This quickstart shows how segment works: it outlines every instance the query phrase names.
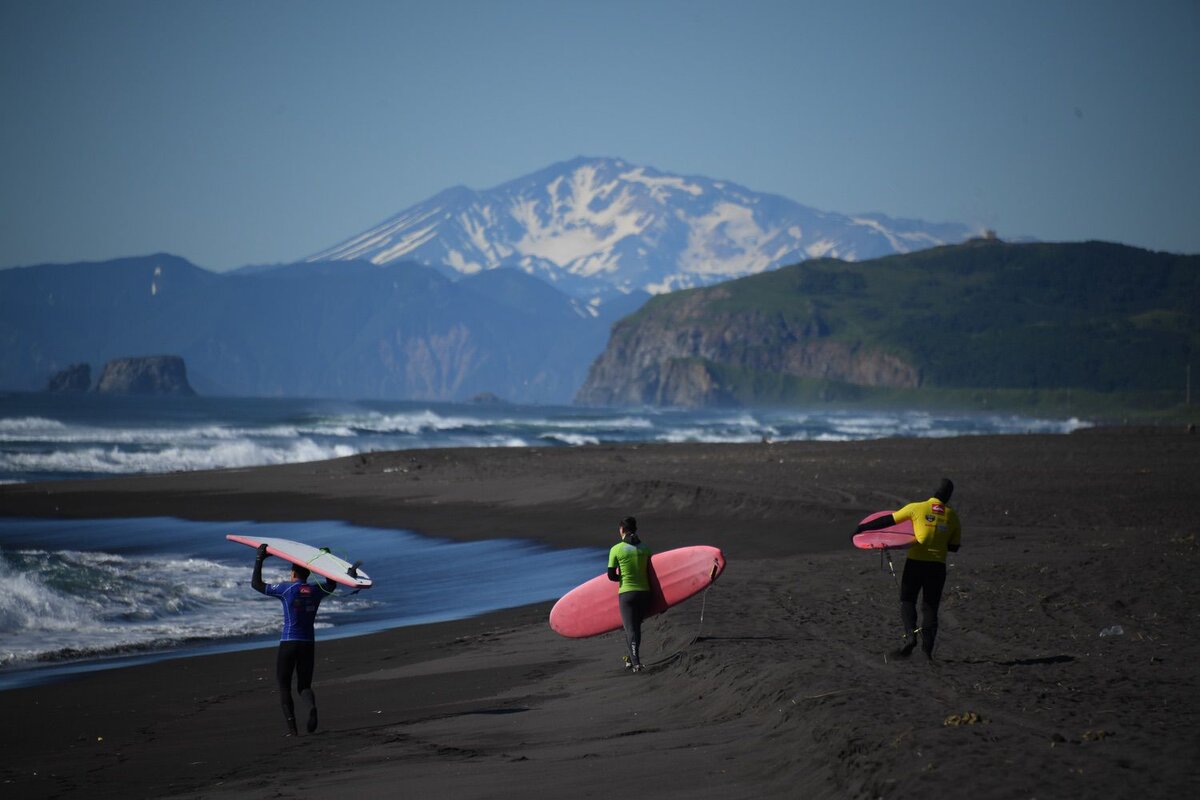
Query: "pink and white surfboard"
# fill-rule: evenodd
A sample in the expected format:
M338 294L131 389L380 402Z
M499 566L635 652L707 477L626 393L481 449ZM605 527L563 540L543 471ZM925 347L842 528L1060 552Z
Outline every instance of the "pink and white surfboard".
M912 546L916 540L911 520L905 520L898 524L875 530L855 534L852 538L854 546L861 549L905 549ZM893 511L880 511L872 514L861 520L860 524L865 523L886 515L891 515Z
M659 614L710 586L724 570L725 559L720 549L710 546L693 546L653 554L650 560L651 604L647 617ZM584 638L620 629L622 625L618 603L618 585L604 574L585 582L562 597L551 610L549 624L554 631L568 638Z

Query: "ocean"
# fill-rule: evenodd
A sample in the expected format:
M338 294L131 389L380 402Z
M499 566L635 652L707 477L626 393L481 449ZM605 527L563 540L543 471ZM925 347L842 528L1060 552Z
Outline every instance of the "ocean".
M165 658L272 645L278 638L281 617L280 600L257 593L249 586L255 551L224 539L227 533L286 538L331 548L334 553L360 559L375 585L356 593L341 587L322 602L317 625L318 640L351 636L402 626L465 618L495 610L554 599L604 570L606 548L552 549L519 540L456 542L403 531L363 528L336 521L290 523L200 522L169 518L50 520L0 517L0 684L1 689L49 681L75 673ZM287 580L291 564L271 557L264 564L264 580L269 583ZM537 582L512 577L538 575Z
M602 410L568 407L464 405L412 402L359 402L288 399L154 398L0 393L0 482L22 482L252 466L322 460L374 451L444 447L547 447L630 442L738 442L807 440L842 441L902 436L925 437L1038 432L1065 433L1087 425L1078 419L1046 419L1006 414L964 414L894 411L839 411L834 409L769 411Z
M354 595L341 590L322 605L318 638L348 636L395 627L458 618L553 599L604 569L604 549L554 550L514 540L461 543L392 530L362 528L335 521L210 523L167 518L108 520L39 520L0 517L0 689L57 679L77 672L215 651L268 646L278 637L279 601L249 589L252 551L224 540L227 533L273 536L307 542L363 563L377 585ZM314 461L373 451L441 447L562 447L629 442L845 441L899 436L926 437L1037 432L1063 434L1087 425L1076 419L1045 419L1013 415L819 410L755 411L607 410L561 407L280 399L188 398L126 398L91 395L0 394L0 482L31 482ZM417 559L423 565L420 586L395 578ZM265 576L268 581L285 579L286 565L271 558ZM539 574L536 584L511 579L511 574Z

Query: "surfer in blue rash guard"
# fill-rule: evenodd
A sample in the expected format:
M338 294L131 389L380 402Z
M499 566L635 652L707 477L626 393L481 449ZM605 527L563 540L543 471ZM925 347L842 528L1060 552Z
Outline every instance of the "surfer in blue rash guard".
M908 520L912 521L916 542L909 548L901 579L900 596L901 617L904 628L904 645L890 654L897 658L908 658L915 648L919 631L922 650L928 660L932 660L938 625L938 610L946 578L946 553L959 551L961 536L961 524L957 514L948 504L955 486L949 478L943 478L933 496L928 500L909 504L893 513L859 525L854 533L884 528ZM922 598L921 627L917 627L916 603L919 594Z
M306 731L311 733L315 732L318 722L315 696L311 687L315 657L315 643L314 622L321 600L336 589L337 583L331 579L316 585L308 584L309 569L296 565L292 566L290 582L266 585L262 578L263 563L268 556L266 543L257 547L255 564L251 584L252 588L265 595L278 597L282 602L284 619L276 665L276 674L282 709L286 720L288 737L298 734L291 688L293 672L295 674L298 693L308 708Z
M618 530L620 541L610 549L607 573L608 579L619 584L618 595L619 607L623 625L626 635L629 654L626 666L636 672L642 669L640 659L641 625L650 604L651 592L649 576L649 564L652 551L638 538L636 518L627 517L619 523Z

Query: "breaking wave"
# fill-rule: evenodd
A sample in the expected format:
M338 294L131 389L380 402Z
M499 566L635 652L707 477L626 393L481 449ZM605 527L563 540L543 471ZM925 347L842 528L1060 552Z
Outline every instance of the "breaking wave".
M761 441L840 441L898 436L931 437L1022 432L1065 433L1088 425L1077 419L1059 420L997 415L940 415L923 412L751 411L728 412L646 409L636 413L567 407L496 407L406 403L340 404L318 401L196 398L188 405L82 401L67 404L49 397L0 396L0 481L6 482L246 467L323 460L374 451L447 447L581 446L635 442L739 443Z

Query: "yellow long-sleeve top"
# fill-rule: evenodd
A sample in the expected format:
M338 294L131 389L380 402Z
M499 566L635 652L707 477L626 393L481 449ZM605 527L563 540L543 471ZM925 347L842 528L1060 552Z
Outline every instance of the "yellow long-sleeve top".
M907 550L907 558L912 559L945 563L949 546L961 544L961 525L957 514L954 510L937 498L931 498L926 501L911 503L892 514L897 523L907 519L912 520L916 542Z

